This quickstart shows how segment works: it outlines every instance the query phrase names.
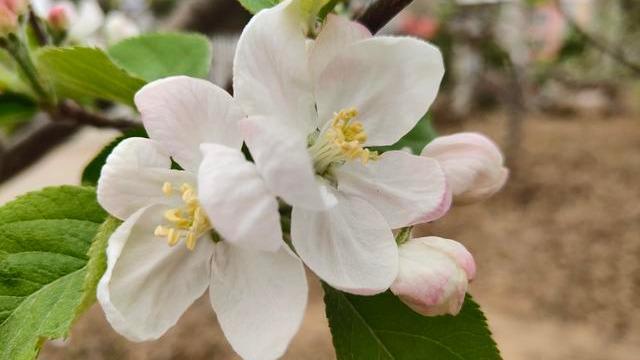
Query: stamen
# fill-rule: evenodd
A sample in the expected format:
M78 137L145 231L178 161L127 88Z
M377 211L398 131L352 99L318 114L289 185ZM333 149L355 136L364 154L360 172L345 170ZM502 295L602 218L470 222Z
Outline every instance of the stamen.
M362 147L368 138L362 122L357 121L353 121L358 115L358 111L354 108L346 109L334 114L334 118L331 120L330 125L319 137L309 150L314 160L314 166L317 173L323 175L331 165L344 163L346 161L359 159L363 164L367 164L369 160L376 160L378 156L377 152Z
M169 182L164 182L163 186L162 187L162 191L165 196L171 196L173 192L173 185Z
M164 214L164 219L171 224L166 226L161 225L157 226L154 231L154 235L158 237L165 237L169 246L174 246L182 240L184 240L185 246L190 250L195 249L198 240L203 234L212 229L211 225L206 215L202 210L194 189L190 184L182 184L179 189L181 193L180 197L184 204L183 206L167 210ZM170 182L165 182L162 187L163 194L170 197L173 193L173 186Z

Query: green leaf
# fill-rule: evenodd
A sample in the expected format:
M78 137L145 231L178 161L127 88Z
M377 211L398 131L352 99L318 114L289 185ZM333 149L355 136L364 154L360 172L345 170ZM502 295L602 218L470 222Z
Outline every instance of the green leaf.
M121 67L147 81L151 81L170 76L179 75L185 75L193 77L206 78L209 72L212 57L210 41L202 35L181 33L154 33L128 38L110 47L107 54Z
M130 74L118 66L100 49L83 47L69 47L65 48L46 48L38 54L37 61L41 73L47 75L59 98L70 98L82 102L97 99L109 100L133 106L133 97L140 88L145 85L145 81Z
M81 178L81 184L88 186L95 186L97 183L100 176L101 170L105 163L107 158L114 148L124 139L132 137L148 137L146 131L143 129L133 129L116 138L103 148L88 164L83 171Z
M432 126L429 115L425 115L416 125L413 129L393 145L381 147L375 147L372 149L381 152L392 150L400 150L408 147L414 154L420 154L423 148L436 137L439 136Z
M63 186L26 194L0 208L0 360L29 360L35 358L43 341L48 338L61 338L67 336L70 327L81 310L85 309L90 299L84 291L95 292L95 282L98 265L91 265L92 276L88 278L87 253L98 230L106 215L97 202L94 188Z
M76 311L76 315L79 316L91 306L96 300L96 291L98 283L100 279L106 270L107 266L106 247L107 249L108 240L113 233L122 222L115 218L109 216L101 225L88 251L88 255L89 259L86 266L86 272L83 290L83 297Z
M487 326L485 318L478 305L468 295L459 316L424 317L411 310L390 292L368 297L345 294L324 284L326 311L332 334L338 360L347 359L432 360L501 360L499 352Z
M250 13L255 14L264 9L270 8L278 4L280 2L277 0L238 0L242 6L250 12Z
M0 94L0 126L5 127L10 127L22 122L29 120L38 110L36 103L28 97L16 94L8 93Z

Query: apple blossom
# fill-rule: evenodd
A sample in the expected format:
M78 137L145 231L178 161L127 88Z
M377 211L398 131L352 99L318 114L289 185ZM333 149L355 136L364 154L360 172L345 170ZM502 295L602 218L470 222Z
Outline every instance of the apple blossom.
M106 40L108 44L113 44L121 40L131 37L136 36L140 34L140 30L136 24L128 17L124 13L117 11L111 11L107 16L104 26Z
M55 8L62 8L68 20L68 29L67 36L70 41L83 43L88 41L102 26L104 22L104 14L100 6L96 0L83 0L79 1L77 6L74 2L68 1L32 0L34 11L40 17L49 19L50 11Z
M435 98L444 70L441 54L436 48L422 41L407 37L374 37L361 24L330 14L314 41L303 33L308 18L300 1L287 0L254 16L240 36L234 63L234 86L235 96L248 116L241 121L241 131L259 170L270 190L292 206L292 242L298 254L313 271L333 287L356 294L374 294L386 290L396 277L398 269L398 250L391 229L432 220L440 216L448 209L449 199L444 175L437 161L399 151L390 151L380 155L368 147L393 144L414 127Z
M491 196L501 189L507 180L509 171L504 165L504 160L502 154L496 144L485 136L477 133L459 133L451 135L438 137L428 144L422 151L422 155L433 158L439 161L446 175L448 184L452 192L455 204L467 204L484 200Z
M207 81L180 76L155 81L142 88L134 98L150 139L132 138L124 140L113 150L102 170L97 190L99 203L113 216L124 221L109 239L107 251L107 269L98 286L98 298L109 321L116 331L135 341L156 339L174 325L185 310L209 287L209 297L223 331L233 347L244 359L273 359L282 355L301 322L306 304L307 286L303 265L282 240L277 201L267 189L253 164L247 161L240 150L242 141L236 124L244 115L228 93ZM183 170L172 169L172 158Z
M66 6L60 5L54 5L49 11L47 17L47 21L51 27L53 29L57 31L66 31L69 26L69 14Z
M469 282L474 278L476 269L472 255L459 243L455 241L438 237L431 236L412 239L400 245L399 250L400 262L398 275L391 287L391 291L416 312L428 316L449 314L456 315L461 309Z

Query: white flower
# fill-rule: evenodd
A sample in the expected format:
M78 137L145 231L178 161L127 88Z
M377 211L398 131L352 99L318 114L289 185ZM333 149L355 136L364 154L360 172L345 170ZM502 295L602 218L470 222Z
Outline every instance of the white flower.
M455 241L438 237L432 236L412 239L401 245L399 249L400 259L400 269L397 278L391 286L391 291L416 312L429 316L449 314L455 315L459 313L463 303L468 284L475 276L476 266L472 256L463 245Z
M455 204L469 204L487 199L501 189L506 182L509 172L504 165L504 160L501 152L495 143L485 136L477 133L460 133L436 138L423 149L422 155L433 158L439 161L445 173L448 184L453 194Z
M140 31L139 26L123 13L119 11L111 11L107 16L104 26L104 31L107 43L112 44L119 42L121 40L139 35Z
M234 64L234 95L248 116L241 124L241 131L256 163L270 190L293 206L291 236L297 253L313 271L335 288L358 294L373 294L386 290L395 278L398 270L398 251L391 229L432 220L442 215L449 206L444 175L437 161L393 150L380 156L366 147L393 144L412 128L427 110L435 97L444 71L441 55L435 47L416 39L405 37L373 37L363 26L331 14L314 41L304 36L306 17L299 3L288 0L275 7L258 13L245 28L239 41Z
M104 14L100 6L96 0L81 0L77 5L70 1L32 0L34 11L37 15L43 18L48 18L50 10L57 8L64 8L69 23L68 34L68 39L75 42L85 42L93 36L102 26L104 22Z
M211 302L223 330L233 347L244 359L273 359L282 355L302 320L306 303L307 286L302 262L283 244L277 202L265 186L253 164L249 163L239 149L242 142L236 124L244 115L228 93L207 81L185 77L173 77L150 83L136 94L135 101L150 139L134 138L124 140L114 149L102 171L98 187L98 200L107 211L124 222L110 238L107 250L107 269L98 286L98 298L110 323L118 332L135 341L156 339L174 325L184 311L208 288ZM212 229L222 236L222 241L213 242ZM171 159L175 160L184 170L171 169Z

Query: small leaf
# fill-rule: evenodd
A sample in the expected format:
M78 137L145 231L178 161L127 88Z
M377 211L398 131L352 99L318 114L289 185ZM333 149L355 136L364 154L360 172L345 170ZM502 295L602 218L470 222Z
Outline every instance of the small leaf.
M25 121L30 120L33 115L37 112L38 108L36 103L28 97L16 94L8 93L0 94L0 127L10 127Z
M116 138L103 148L88 164L83 171L81 178L81 183L86 186L95 186L97 183L100 176L101 170L105 163L107 158L114 148L124 139L132 137L148 137L144 129L133 129Z
M48 338L64 338L83 304L86 309L88 299L85 290L96 290L87 280L88 251L101 223L106 219L106 214L97 203L94 188L63 186L26 194L0 208L0 360L31 360L37 356L40 345ZM92 281L98 275L93 269Z
M478 305L468 295L461 313L456 316L425 317L412 311L390 292L368 297L345 294L324 284L326 311L338 360L347 359L373 359L406 360L430 359L439 360L501 360L499 352L487 326L485 318Z
M107 268L107 263L106 250L109 238L122 222L118 219L109 216L102 224L98 230L88 251L88 255L89 259L86 266L86 272L83 290L84 294L79 306L76 310L76 315L79 316L91 306L96 300L96 291L98 283Z
M181 33L154 33L128 38L110 47L107 52L113 60L124 69L147 81L151 81L170 76L179 75L185 75L193 77L206 78L209 72L211 61L211 45L207 38L201 35Z
M423 148L430 142L438 136L438 135L431 123L431 118L426 114L416 125L413 129L393 145L373 148L375 150L382 152L392 150L401 150L405 148L409 148L413 154L420 154Z
M51 82L59 98L70 98L82 102L95 99L109 100L133 106L133 98L135 94L146 83L141 79L135 77L116 65L102 50L96 48L78 47L69 47L65 48L46 48L38 54L38 65L42 74L46 74Z
M277 0L238 0L242 6L250 12L250 13L255 14L264 9L270 8L278 4L280 2Z

